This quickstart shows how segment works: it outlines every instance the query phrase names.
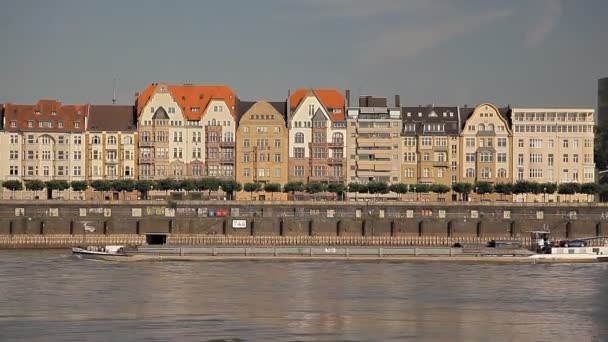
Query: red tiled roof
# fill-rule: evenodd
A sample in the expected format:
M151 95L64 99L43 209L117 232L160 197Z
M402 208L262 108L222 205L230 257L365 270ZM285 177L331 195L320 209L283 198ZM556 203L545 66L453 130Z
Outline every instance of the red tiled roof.
M328 111L332 121L341 121L345 120L345 97L336 89L298 89L291 95L289 100L291 109L294 110L306 96L313 94L317 96L321 103ZM337 110L335 113L333 109Z
M5 119L6 125L5 129L8 131L16 131L20 130L29 131L77 132L84 132L86 128L85 125L85 118L88 117L88 105L62 105L58 100L39 100L35 105L19 104L15 104L9 103L5 104ZM39 121L50 121L53 127L40 127ZM74 124L75 121L79 122L79 127L75 129ZM59 128L59 121L63 121L63 127ZM32 127L28 127L28 121L32 121ZM17 127L11 127L14 120Z
M181 108L184 115L188 120L200 120L207 107L212 99L223 100L226 104L231 112L232 116L236 118L236 94L230 87L223 85L167 85L169 91L174 99ZM154 83L150 85L138 96L137 103L137 109L138 117L141 113L143 108L149 100L152 95L159 84ZM194 113L191 108L200 108Z

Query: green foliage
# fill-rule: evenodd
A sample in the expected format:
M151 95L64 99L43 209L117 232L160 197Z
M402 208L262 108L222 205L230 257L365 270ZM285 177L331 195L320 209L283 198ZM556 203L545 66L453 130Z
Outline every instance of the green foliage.
M106 191L110 191L112 188L112 184L110 181L104 180L95 180L90 183L90 186L96 191L104 192Z
M530 193L534 192L533 191L536 187L532 182L526 181L517 181L514 185L513 183L512 192L515 194Z
M87 181L72 181L70 184L72 190L82 192L82 191L86 191L89 185L88 185Z
M45 188L45 184L43 181L39 180L27 180L29 181L25 181L25 188L28 190L37 192L42 190Z
M326 185L322 183L318 182L313 182L306 184L305 188L306 192L313 194L322 192L326 190Z
M574 194L578 192L580 192L580 188L579 184L575 183L563 183L558 186L558 193L561 194Z
M287 193L291 192L292 193L296 192L300 192L304 191L304 183L299 181L296 182L292 181L293 182L289 182L283 186L283 191Z
M184 179L179 182L179 188L187 192L193 191L197 189L196 181L192 179Z
M384 194L388 193L388 185L386 182L378 181L369 181L367 184L368 192L372 194Z
M432 184L430 187L430 191L436 193L440 194L444 194L450 191L450 187L444 184Z
M262 185L259 183L245 183L243 188L244 190L244 191L252 193L258 191L259 191L262 189Z
M348 190L349 192L358 193L366 193L368 192L368 188L366 184L356 183L353 182L348 184Z
M131 192L135 190L135 181L134 181L130 179L120 179L122 180L117 180L113 182L112 183L112 189L119 192Z
M17 180L7 180L9 181L4 181L2 184L3 187L11 191L19 191L23 190L23 184L21 181Z
M395 193L399 194L403 194L408 192L408 185L403 183L394 183L389 186L389 190Z
M591 195L599 193L600 189L597 183L585 183L581 185L580 186L580 191L581 193Z
M461 194L468 194L472 191L473 187L474 186L470 183L463 182L461 183L457 183L453 184L452 188L454 192Z
M417 193L429 193L431 190L431 188L429 184L415 184L413 190Z
M281 192L282 188L280 184L276 183L266 183L263 188L265 192L273 193L280 192Z
M340 195L346 191L346 188L344 184L340 183L329 183L327 187L327 191L333 193Z
M171 178L166 178L156 181L155 187L157 190L166 191L173 190L180 184L173 179Z
M483 194L490 193L494 192L494 188L492 184L488 182L478 182L474 184L476 194Z
M63 180L52 180L45 182L46 189L53 190L63 191L70 188L70 184L67 181Z
M140 193L140 198L145 199L147 199L147 195L150 190L151 191L155 184L156 183L150 180L137 180L139 181L135 181L134 188L136 190Z
M513 185L509 183L498 183L494 185L494 192L496 193L508 195L508 194L512 194L513 190Z
M539 186L542 191L542 193L551 194L555 193L557 190L557 184L553 183L540 183Z
M221 186L224 191L232 196L233 193L242 190L242 184L234 180L225 180L221 182Z

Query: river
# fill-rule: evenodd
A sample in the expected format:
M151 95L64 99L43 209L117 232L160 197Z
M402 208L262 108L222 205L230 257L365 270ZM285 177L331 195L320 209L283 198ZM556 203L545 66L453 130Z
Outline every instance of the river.
M363 262L169 262L113 263L72 258L66 251L6 251L0 251L0 341L405 341L538 341L555 340L600 341L608 338L608 264L545 265L515 265Z

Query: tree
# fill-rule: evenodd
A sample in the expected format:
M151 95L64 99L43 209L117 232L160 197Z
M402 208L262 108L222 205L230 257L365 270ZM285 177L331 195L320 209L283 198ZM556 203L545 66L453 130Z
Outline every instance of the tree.
M587 195L587 200L589 199L589 195L594 195L599 193L600 191L600 187L595 183L585 183L580 186L580 192Z
M452 188L454 192L458 193L461 200L468 200L468 196L472 190L474 186L470 183L462 182L461 183L457 183L453 184Z
M105 193L106 191L110 191L112 188L112 184L110 181L106 180L93 180L90 185L94 190L102 193L102 197L105 198Z
M121 193L130 192L134 191L135 189L135 183L133 180L129 179L123 179L121 180L117 180L112 183L112 189Z
M418 193L427 193L431 191L430 189L430 185L428 184L415 184L414 186L415 188L415 192Z
M261 190L262 187L260 183L245 183L243 187L244 191L249 192L252 200L253 192L255 192Z
M558 193L561 194L571 195L576 193L579 192L580 188L579 184L575 183L563 183L558 186Z
M487 193L491 193L494 192L494 188L492 184L488 182L478 182L474 184L475 188L475 192L482 195Z
M608 184L601 184L600 187L599 196L600 194L600 200L601 202L605 202L608 201Z
M297 181L292 181L287 183L286 183L283 188L283 191L287 193L291 193L293 194L296 192L300 192L304 191L304 186L303 182Z
M221 184L221 182L218 178L210 177L205 177L207 178L202 178L197 180L196 182L197 188L199 191L208 191L209 199L212 191L218 191Z
M4 181L2 184L3 187L11 191L12 193L10 198L14 199L14 192L23 190L23 184L21 181L17 180L7 180L9 181Z
M400 201L402 198L402 194L407 193L409 189L409 185L402 183L394 183L389 186L389 190L399 195Z
M70 188L70 184L67 181L63 180L51 180L46 182L45 181L45 185L48 193L48 196L51 200L53 197L53 191L56 190L60 192L66 190Z
M340 183L329 183L327 187L327 191L332 193L336 194L337 198L339 199L343 199L343 195L346 190L346 188L344 184Z
M228 199L233 200L234 198L234 192L237 192L242 190L242 184L234 180L224 180L221 185L222 189L228 194Z
M186 192L186 196L190 191L193 191L197 189L197 185L195 180L191 179L185 179L181 181L180 180L179 185L180 189L184 190Z
M148 199L148 194L153 188L155 184L153 181L149 180L137 180L134 185L134 189L138 191L140 195L140 199Z
M450 187L444 184L439 184L435 183L430 186L430 191L440 195L443 195L449 192L451 189Z
M553 183L542 183L538 185L542 190L543 193L548 194L552 194L556 192L557 190L557 184Z
M326 190L326 185L322 183L318 182L312 182L307 184L306 184L305 188L306 192L307 192L314 195L316 200L316 194L322 192Z
M174 179L170 178L166 178L156 181L156 183L155 188L162 191L165 191L166 196L168 196L168 191L175 189L176 185L176 181Z
M280 184L276 183L266 183L263 188L265 192L267 192L271 193L271 200L274 200L274 193L279 192L281 192L282 188Z
M86 191L88 187L88 185L87 181L72 181L70 184L72 190L79 192L82 198L82 192Z
M513 187L511 183L496 183L494 186L494 191L495 193L499 193L501 195L501 199L503 199L503 195L507 195L512 194Z
M45 188L45 184L43 181L35 179L36 180L31 180L25 181L25 188L30 191L34 191L34 194L37 198L37 193Z
M386 182L378 181L369 181L367 184L368 192L372 194L384 194L388 193L389 189L388 190L388 185Z

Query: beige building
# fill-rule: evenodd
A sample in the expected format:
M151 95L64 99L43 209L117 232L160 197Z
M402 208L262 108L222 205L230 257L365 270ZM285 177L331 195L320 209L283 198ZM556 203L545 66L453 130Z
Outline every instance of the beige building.
M402 125L401 109L399 102L399 96L395 96L395 106L389 108L387 98L383 97L360 96L358 107L349 106L347 110L347 183L355 182L364 183L371 181L381 181L389 183L397 183L401 181L401 169L402 141L401 137Z
M120 179L136 179L138 174L137 169L137 131L135 125L135 110L133 106L104 105L91 105L89 109L88 129L86 133L86 176L88 180L105 179L109 180Z
M458 110L461 122L460 147L460 181L472 183L481 181L495 183L512 183L512 134L509 124L509 108L499 108L489 103L483 103L474 108L463 107Z
M299 89L290 96L289 103L290 107L288 124L289 132L289 180L291 181L335 183L344 181L346 161L343 154L346 148L346 123L344 111L345 105L345 99L337 89Z
M283 185L288 182L288 133L285 119L287 111L287 102L268 102L263 100L256 102L239 102L237 107L240 118L236 135L238 143L236 149L236 180L242 184L255 182L264 183L277 183Z
M459 141L459 120L457 107L421 106L417 107L402 107L402 113L403 125L401 146L402 150L401 177L403 183L410 184L420 183L425 184L431 184L436 183L450 185L458 181Z
M137 104L139 143L139 179L160 179L168 177L178 179L203 176L227 178L234 178L234 158L236 123L236 95L228 86L198 85L172 85L164 83L155 83L146 88L138 97Z
M57 180L75 181L85 179L85 133L88 117L88 105L64 105L55 100L41 100L32 105L13 104L9 103L4 105L4 134L8 144L2 147L3 155L8 155L8 160L2 160L2 179L14 179L24 181L37 179L42 181Z
M513 156L512 165L514 181L521 180L556 183L573 182L586 183L595 181L594 144L594 110L579 108L512 108L513 140Z

